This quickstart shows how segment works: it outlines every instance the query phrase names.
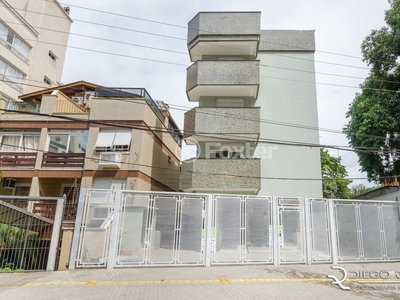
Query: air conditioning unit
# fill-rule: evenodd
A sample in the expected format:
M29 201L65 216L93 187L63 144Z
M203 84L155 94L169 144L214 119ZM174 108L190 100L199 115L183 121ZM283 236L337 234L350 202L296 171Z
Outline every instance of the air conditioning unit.
M14 189L15 187L15 183L16 185L17 180L13 178L4 178L2 182L2 188L9 189Z
M113 152L103 152L105 153L100 153L100 158L99 165L104 169L119 169L121 166L121 153Z
M83 99L85 98L81 97L71 97L71 100L75 102L75 103L79 105L83 105L84 104Z

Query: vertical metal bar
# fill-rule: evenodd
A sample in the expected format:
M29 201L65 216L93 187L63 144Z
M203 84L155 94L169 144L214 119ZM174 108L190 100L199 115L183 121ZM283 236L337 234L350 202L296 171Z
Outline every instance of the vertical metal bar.
M273 261L274 265L279 265L279 259L280 261L279 252L279 248L280 246L278 232L279 228L278 215L278 198L274 196L272 199L272 224L273 244Z
M204 252L204 261L205 267L210 267L211 265L211 253L212 245L211 247L212 239L212 223L213 203L212 194L208 194L208 195L205 200L206 202L206 215L204 235L205 239Z
M311 225L311 218L310 214L311 206L310 199L305 197L304 202L304 207L305 235L306 251L305 256L306 254L306 263L310 265L312 262L312 251L313 253L312 244L312 233L310 223Z
M85 204L85 199L86 189L81 187L78 203L77 211L74 230L70 256L68 268L71 269L75 269L75 260L76 262L79 240L79 238L82 224L82 220L83 212Z
M119 237L118 235L120 231L119 229L120 227L120 216L122 201L122 191L119 189L115 191L115 198L113 218L110 227L111 225L111 231L109 247L108 255L108 259L106 265L107 269L110 269L115 267L115 259L117 254Z
M27 229L26 227L24 242L22 253L20 260L20 264L19 268L22 269L23 267L23 263L26 250L27 242L29 235L30 228L31 222L31 218L33 217L29 217L28 220Z
M338 264L338 245L336 233L337 229L336 228L335 216L334 211L334 204L332 199L327 199L328 203L329 219L331 238L331 246L332 260L333 264Z
M53 227L50 245L49 253L46 270L49 271L54 271L55 267L56 258L57 254L57 250L59 243L60 234L62 225L62 220L64 204L65 200L64 198L61 198L57 200L57 204L54 218L53 223Z

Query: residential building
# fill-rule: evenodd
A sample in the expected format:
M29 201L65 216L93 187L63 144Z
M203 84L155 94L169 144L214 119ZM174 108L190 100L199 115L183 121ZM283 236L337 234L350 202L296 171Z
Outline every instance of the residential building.
M193 63L187 70L186 90L189 101L198 102L198 106L185 113L184 136L187 144L197 146L197 158L182 162L181 189L187 192L249 194L275 196L287 196L322 197L321 171L319 149L311 146L319 144L314 56L315 48L314 31L292 30L261 30L260 23L261 12L200 12L188 23L188 50Z
M80 188L114 188L135 190L168 191L178 191L179 187L181 144L182 134L170 114L167 105L161 102L156 103L144 88L108 88L87 82L82 81L20 95L21 102L14 103L14 112L1 111L0 116L0 163L3 175L2 185L0 195L37 196L57 197L66 194L68 203L75 209Z
M70 29L72 21L69 15L69 8L63 8L57 0L0 0L0 102L17 101L19 96L33 91L58 85L61 80Z

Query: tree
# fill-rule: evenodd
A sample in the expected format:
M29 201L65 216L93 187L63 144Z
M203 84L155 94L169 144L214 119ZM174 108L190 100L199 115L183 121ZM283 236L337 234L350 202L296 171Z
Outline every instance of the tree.
M379 186L375 186L367 188L365 185L361 184L359 184L351 186L350 191L350 198L353 198L371 191L376 189L380 187Z
M371 67L370 73L361 87L361 92L357 93L346 115L350 120L343 130L347 137L351 146L357 150L358 160L362 171L367 173L368 180L380 183L393 180L395 176L400 174L400 154L397 149L400 145L400 0L390 0L390 9L385 12L385 21L387 25L378 30L372 30L371 34L365 38L361 46L364 61Z
M332 198L345 199L350 198L350 189L347 187L352 181L344 178L348 175L345 167L341 163L341 157L336 158L330 155L327 150L320 150L322 176L323 196L325 198Z

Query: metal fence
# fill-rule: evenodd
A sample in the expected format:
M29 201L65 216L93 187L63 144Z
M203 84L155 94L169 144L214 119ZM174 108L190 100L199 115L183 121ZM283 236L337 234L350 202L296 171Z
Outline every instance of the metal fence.
M57 251L59 246L64 202L64 198L34 197L22 197L0 196L0 272L11 271L31 271L54 270L56 265ZM54 209L50 219L48 214L32 213L35 204L40 203L45 206L47 205Z
M400 261L400 202L276 197L247 196L243 195L221 195L182 193L162 193L143 191L98 190L87 190L80 199L70 261L69 267L115 267L189 265L206 266L222 264L284 264L295 263L300 264L375 261Z

